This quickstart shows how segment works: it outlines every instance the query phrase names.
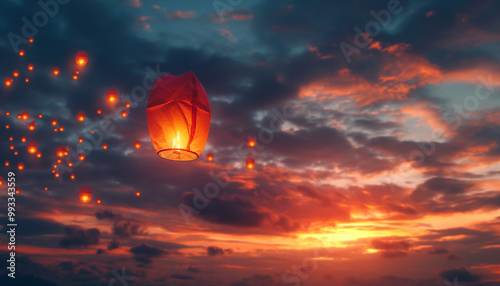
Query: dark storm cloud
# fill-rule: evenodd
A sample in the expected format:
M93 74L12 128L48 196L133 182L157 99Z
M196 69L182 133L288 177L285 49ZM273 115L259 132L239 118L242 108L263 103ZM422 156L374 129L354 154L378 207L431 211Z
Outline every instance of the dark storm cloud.
M174 279L183 280L192 280L195 278L193 277L188 275L178 274L171 274L170 277Z
M134 254L133 255L134 260L135 260L141 264L149 264L153 262L153 258L158 258L169 254L169 252L160 248L153 246L150 245L146 243L143 243L139 245L134 247L132 247L129 251Z
M233 252L233 250L231 249L223 249L219 247L214 246L211 246L207 247L207 255L210 256L214 256L228 254Z
M38 236L52 234L60 234L64 228L64 224L59 223L49 220L41 218L31 217L19 217L17 220L20 225L21 223L24 227L19 229L18 234L21 236Z
M108 243L107 249L110 250L117 249L120 245L119 241L116 239L114 239Z
M201 272L198 268L190 266L187 268L188 273L189 272L194 273L199 273Z
M71 226L65 226L64 231L64 236L59 242L59 246L66 248L72 248L87 247L93 245L98 245L100 237L100 232L97 228L93 228L85 230L84 228L77 226L69 225Z
M229 198L230 199L217 198L211 199L207 207L201 210L199 216L208 221L220 224L230 225L244 227L259 227L269 215L269 214L259 211L254 203L239 197ZM193 206L193 200L196 196L191 193L187 193L182 197L182 201L189 206Z
M473 273L465 267L462 266L456 269L450 269L441 271L439 274L440 277L449 281L453 281L456 279L457 281L466 283L477 282L481 280L481 276Z
M112 220L113 224L112 230L114 235L125 238L133 236L140 234L144 234L146 227L143 222L130 218L126 218L119 214L116 214L108 210L103 210L105 211L95 213L96 218L100 220Z

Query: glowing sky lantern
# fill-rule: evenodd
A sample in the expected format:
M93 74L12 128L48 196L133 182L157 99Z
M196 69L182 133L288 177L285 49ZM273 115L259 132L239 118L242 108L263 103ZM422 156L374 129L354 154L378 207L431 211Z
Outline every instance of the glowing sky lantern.
M75 175L73 174L71 174L70 177L73 181L75 179Z
M58 146L56 152L58 157L62 157L67 156L65 155L69 153L68 152L69 148L66 146Z
M9 141L13 141L13 137L9 137Z
M59 128L59 131L62 132L64 131L64 126L61 125Z
M108 89L107 96L107 100L112 103L116 101L117 99L117 91L114 89L110 89L109 91Z
M77 117L78 121L83 122L85 119L85 113L83 111L79 111L81 112L78 112Z
M18 169L20 170L24 170L25 166L24 163L20 162L19 164L18 162Z
M26 142L26 137L22 136L24 137L21 137L21 142L24 142L22 143Z
M108 146L105 142L102 146L103 149L106 150L108 149Z
M15 151L14 154L15 155L17 156L18 155L18 151Z
M29 78L25 78L25 82L29 82Z
M22 56L26 55L25 54L25 51L22 49L19 50L19 55Z
M6 124L8 125L5 125L5 128L8 129L10 128L10 125Z
M247 158L246 163L246 167L249 169L253 169L255 166L255 162L254 158Z
M41 152L37 152L36 156L37 158L41 158L42 154Z
M38 150L38 145L36 141L30 141L28 144L27 149L30 154L35 154Z
M256 143L255 137L249 137L247 141L247 146L249 147L253 147L257 144Z
M13 80L12 78L6 78L5 80L5 84L6 86L10 86L12 84Z
M53 126L57 125L57 120L55 119L54 118L51 122L51 123Z
M81 202L86 203L90 202L90 201L92 197L92 191L90 187L86 186L85 186L80 189L79 196Z
M10 150L14 150L15 148L15 146L13 145L11 145L9 146Z
M125 105L126 108L130 108L131 107L131 103L130 102L126 102Z
M60 71L59 70L58 68L54 68L52 71L53 75L58 75Z
M29 43L33 43L34 41L34 39L33 38L29 38Z
M150 93L149 100L147 106L147 117L150 136L157 154L164 159L179 161L190 161L195 160L199 157L203 150L208 136L211 118L211 113L209 101L206 93L203 87L192 71L179 76L167 75L156 80Z
M15 77L18 77L19 75L19 73L16 69L13 73L14 78Z
M0 176L0 186L2 186L3 182L3 177Z
M83 143L83 137L79 137L78 139L78 143Z
M5 114L6 116L10 116L10 112L8 111L6 111Z
M99 198L95 200L97 201L96 202L99 204L101 203L101 199Z
M135 193L136 196L140 196L141 194L140 190L137 190Z
M75 60L75 61L78 66L82 66L82 67L86 65L88 61L88 55L86 51L79 51L76 53Z
M28 70L32 71L34 69L34 65L33 64L29 64L28 66Z
M136 141L134 147L135 145L136 150L137 149L141 148L142 145L140 141Z
M72 78L75 80L79 79L78 78L78 75L77 74L73 74Z
M129 113L125 110L122 110L121 115L122 117L126 117L128 114Z
M79 156L79 160L81 161L85 160L85 155L82 153L80 153Z
M10 165L9 161L6 161L5 164L5 166L9 166Z
M32 131L35 130L36 126L36 121L32 121L30 124L29 122L28 129Z
M38 114L38 117L41 118L44 116L42 114Z
M24 120L25 120L29 119L29 113L26 111L25 111L21 113L21 119Z
M99 108L97 111L97 114L101 114L102 112Z
M213 161L214 157L212 153L208 153L210 154L207 154L207 160L209 161Z

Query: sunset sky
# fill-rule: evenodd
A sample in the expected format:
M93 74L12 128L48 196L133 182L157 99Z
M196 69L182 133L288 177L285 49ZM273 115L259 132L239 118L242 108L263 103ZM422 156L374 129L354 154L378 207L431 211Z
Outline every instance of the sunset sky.
M36 1L6 0L0 2L0 90L0 202L0 284L50 286L144 285L257 286L295 285L342 286L500 286L500 1L362 0L267 1L263 0L87 0L50 0L52 13L41 26L45 10ZM207 143L198 161L176 162L159 158L151 142L146 115L148 87L157 77L168 74L178 75L193 71L209 95L212 117ZM16 280L7 277L7 172L16 172ZM76 51L87 51L88 61L74 81ZM85 185L94 191L90 203L81 203L78 192ZM69 146L69 154L57 164L57 147ZM42 158L29 153L26 145L36 140ZM109 89L117 89L119 99L111 104L105 97ZM255 158L255 169L245 167L247 157ZM246 147L248 137L256 137L256 147ZM29 113L28 121L16 118L24 111ZM79 123L77 113L85 112L86 120ZM27 129L31 121L36 121L35 131ZM34 38L17 44L11 39ZM214 161L207 161L207 153L213 153ZM24 170L16 168L22 161Z

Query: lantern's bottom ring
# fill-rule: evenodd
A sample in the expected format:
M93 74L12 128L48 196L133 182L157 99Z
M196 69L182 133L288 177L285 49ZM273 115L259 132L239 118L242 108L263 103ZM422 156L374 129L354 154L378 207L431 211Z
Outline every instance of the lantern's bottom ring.
M191 161L195 160L199 158L198 154L192 151L185 149L173 148L169 148L171 149L163 149L157 152L157 155L162 158L169 160L178 161Z

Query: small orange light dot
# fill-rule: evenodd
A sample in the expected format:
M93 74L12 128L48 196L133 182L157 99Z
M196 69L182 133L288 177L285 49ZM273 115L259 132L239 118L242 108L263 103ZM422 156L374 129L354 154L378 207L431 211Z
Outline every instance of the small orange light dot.
M29 82L29 78L27 78L26 77L25 82Z
M5 128L8 129L10 128L10 125L6 124L8 125L5 125Z
M41 152L38 152L36 155L37 158L41 158L42 155Z
M101 114L102 112L99 108L97 111L97 114Z
M121 115L122 117L126 117L128 114L126 110L122 110Z
M101 203L101 199L97 199L96 201L99 205Z
M78 79L78 75L74 74L73 77L74 80L77 80Z
M79 156L79 160L82 161L85 159L85 156L82 152Z
M38 114L38 117L41 118L44 116L42 114Z
M54 68L53 71L53 75L58 75L59 73L59 69L58 68Z
M20 51L19 49L19 54L20 56L24 56L25 52L22 48Z
M68 166L71 167L73 166L73 164L70 160L70 162L68 162Z
M135 148L137 149L141 148L141 144L142 145L140 141L136 141L135 144Z
M22 143L26 142L26 138L24 137L22 137L21 140L21 142L24 142Z
M9 137L9 141L13 141L13 137Z
M19 73L16 69L13 73L14 78L15 77L18 77L19 75Z
M59 129L60 132L63 132L64 131L64 127L62 126L60 126Z
M24 170L25 167L24 162L23 164L22 162L18 164L18 169L20 170Z
M28 70L32 71L34 68L33 64L29 64L28 66Z
M33 43L34 41L34 39L33 38L29 38L29 43Z
M75 175L73 174L72 173L70 177L73 181L75 179Z
M102 148L105 150L109 147L108 146L107 144L103 144Z
M9 166L10 165L9 161L6 161L5 164L5 166Z
M137 195L135 196L140 196L141 194L141 193L138 189L135 194Z
M130 102L126 102L125 106L126 108L130 108L131 106Z
M83 143L83 137L79 137L78 141L79 143Z

